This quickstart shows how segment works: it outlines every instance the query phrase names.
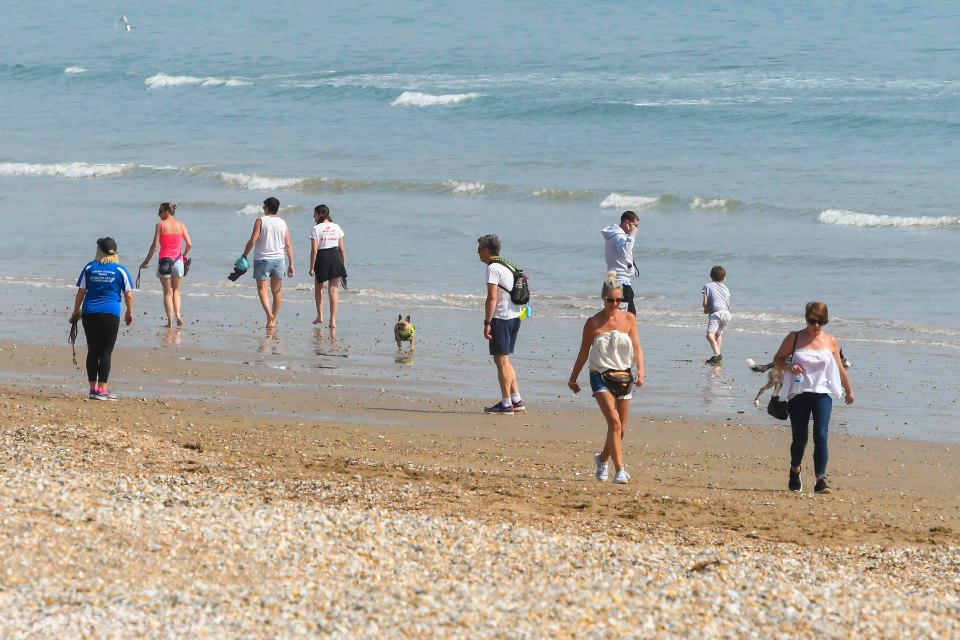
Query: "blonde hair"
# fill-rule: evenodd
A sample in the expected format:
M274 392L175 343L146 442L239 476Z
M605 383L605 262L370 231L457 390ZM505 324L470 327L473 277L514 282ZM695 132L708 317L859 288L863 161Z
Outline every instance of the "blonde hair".
M111 254L104 253L98 246L95 257L95 261L99 262L103 264L119 264L119 259L118 254L115 253Z
M602 292L602 296L607 296L612 291L622 289L623 286L618 279L615 271L611 270L607 272L607 277L603 284Z

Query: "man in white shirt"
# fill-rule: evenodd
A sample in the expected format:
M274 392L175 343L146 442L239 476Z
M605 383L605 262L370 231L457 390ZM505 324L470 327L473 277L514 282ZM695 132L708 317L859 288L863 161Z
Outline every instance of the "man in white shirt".
M486 276L487 295L484 307L484 338L489 341L489 351L497 368L501 397L500 402L484 409L484 413L511 415L516 412L525 410L525 405L519 393L515 370L509 356L513 353L520 324L521 308L512 301L509 293L514 283L514 273L499 260L500 240L496 235L490 234L478 239L478 256L481 262L487 265Z
M278 217L279 201L274 197L268 197L263 204L264 215L256 220L251 236L243 252L243 257L246 261L248 253L254 248L254 274L259 298L267 318L266 329L274 329L282 303L282 278L285 270L288 278L294 276L293 253L289 230L285 221ZM284 257L288 262L284 266Z
M633 260L633 250L639 219L636 213L632 211L625 211L621 216L620 224L612 224L600 230L605 240L605 257L608 270L615 271L618 279L622 286L623 301L627 303L627 310L636 316L636 308L634 302L634 293L632 288L631 277L635 272Z

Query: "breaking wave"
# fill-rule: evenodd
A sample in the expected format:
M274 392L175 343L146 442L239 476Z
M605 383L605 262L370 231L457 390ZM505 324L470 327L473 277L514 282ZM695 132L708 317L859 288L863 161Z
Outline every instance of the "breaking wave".
M651 207L657 204L660 199L659 197L637 196L630 196L618 193L611 193L599 204L600 208L631 209Z
M391 102L391 106L409 106L418 107L441 106L458 104L462 102L480 97L479 93L454 94L436 95L410 91L405 91Z
M832 208L821 212L817 219L820 223L844 226L863 227L918 227L939 228L960 226L960 216L947 216L933 217L927 216L903 217L862 213L842 209Z
M253 83L247 79L239 78L230 78L183 76L172 76L164 73L160 73L146 79L144 82L149 89L154 89L185 86L191 86L198 85L208 87L218 86L235 87L249 86Z
M38 164L24 163L0 163L0 175L13 176L38 176L76 178L95 178L114 177L135 169L137 165L129 164L95 164L79 162L71 163Z

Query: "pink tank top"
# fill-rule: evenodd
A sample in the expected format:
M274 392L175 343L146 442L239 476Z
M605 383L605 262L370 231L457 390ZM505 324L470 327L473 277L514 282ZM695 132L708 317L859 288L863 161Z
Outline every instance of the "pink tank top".
M159 258L169 258L176 259L181 255L182 239L182 226L180 233L164 233L161 226Z

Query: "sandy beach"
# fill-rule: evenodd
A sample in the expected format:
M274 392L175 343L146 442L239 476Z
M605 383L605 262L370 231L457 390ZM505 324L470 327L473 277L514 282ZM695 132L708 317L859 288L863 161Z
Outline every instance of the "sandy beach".
M787 428L751 424L686 420L645 414L636 402L624 450L632 481L624 486L595 481L591 464L604 432L592 402L540 404L523 415L487 417L476 399L439 400L391 391L388 378L343 384L327 372L313 394L302 393L303 374L279 371L262 385L232 385L229 367L206 361L183 366L175 352L156 352L147 358L119 350L116 382L173 366L207 392L201 400L180 400L154 393L129 394L117 402L92 402L75 389L83 374L62 363L62 349L3 344L3 368L46 371L47 384L5 385L0 396L2 455L0 593L3 637L81 636L106 637L210 636L219 637L373 636L526 637L953 637L960 631L960 500L956 493L955 448L949 444L831 435L831 496L814 496L808 474L801 495L786 491Z

